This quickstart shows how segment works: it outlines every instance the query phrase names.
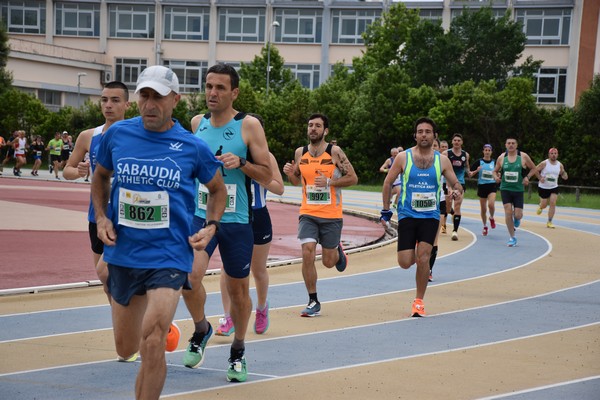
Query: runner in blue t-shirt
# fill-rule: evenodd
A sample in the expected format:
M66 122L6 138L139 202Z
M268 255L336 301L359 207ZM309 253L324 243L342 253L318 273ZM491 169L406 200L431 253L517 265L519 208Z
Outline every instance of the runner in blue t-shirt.
M189 287L188 274L192 269L193 249L202 250L219 229L219 221L225 207L226 189L219 171L221 164L204 143L182 127L171 115L180 98L178 78L173 71L163 66L152 66L142 71L138 78L136 91L139 95L138 105L141 117L117 122L106 131L98 149L96 169L92 183L92 200L95 208L98 237L105 243L104 258L108 264L109 275L107 284L112 298L113 327L117 352L126 361L140 348L142 360L137 379L136 398L159 398L166 376L166 339L183 287ZM196 232L192 226L196 178L205 185L211 197L207 205L207 225Z
M253 234L251 222L251 202L250 185L251 179L261 182L269 182L272 176L270 168L268 144L262 126L257 119L235 110L232 105L239 93L239 76L232 66L218 63L207 70L205 94L208 113L195 116L191 121L192 131L206 142L211 150L223 164L222 174L227 188L227 205L221 221L221 229L205 249L195 252L193 271L190 275L192 289L183 291L185 302L194 322L194 332L183 359L184 366L196 368L203 364L205 347L213 331L204 314L206 295L202 282L211 256L218 244L231 301L230 312L235 330L234 339L231 346L227 381L246 381L247 375L245 352L245 338L252 307L252 303L249 293L249 277L253 243ZM201 227L207 218L206 199L210 198L203 184L199 181L194 226Z
M95 128L88 129L80 133L77 137L73 151L66 163L63 172L63 177L68 180L73 180L86 176L95 169L97 148L104 133L113 124L125 118L125 113L129 106L129 93L126 85L118 81L106 83L102 91L100 102L101 110L105 119L105 123ZM94 265L98 277L102 284L110 302L107 284L108 272L107 266L102 257L104 245L97 235L97 229L93 205L90 198L90 203L88 211L88 229ZM89 161L84 158L87 152L90 156Z

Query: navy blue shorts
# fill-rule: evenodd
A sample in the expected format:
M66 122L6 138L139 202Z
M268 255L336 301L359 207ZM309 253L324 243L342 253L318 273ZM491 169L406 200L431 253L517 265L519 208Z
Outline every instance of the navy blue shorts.
M187 272L172 268L152 269L129 268L117 266L109 263L108 268L109 274L107 283L109 292L114 300L121 305L125 306L129 305L131 298L135 295L145 295L148 290L166 287L178 290L182 288L191 289Z
M273 230L272 229L272 223L269 212L266 206L262 208L253 210L253 216L252 227L254 235L254 245L261 245L269 243L272 241Z
M251 224L233 223L221 223L218 233L213 237L204 251L211 257L218 244L224 271L230 276L234 278L245 278L249 276L254 242L254 236ZM205 219L194 215L193 223L194 233L203 228L205 224Z
M518 208L523 209L524 203L524 192L520 192L504 190L501 190L501 196L503 204L512 204L514 208Z
M436 237L439 226L439 220L434 218L403 218L398 221L398 228L397 251L412 249L414 250L417 242L424 242L433 245Z

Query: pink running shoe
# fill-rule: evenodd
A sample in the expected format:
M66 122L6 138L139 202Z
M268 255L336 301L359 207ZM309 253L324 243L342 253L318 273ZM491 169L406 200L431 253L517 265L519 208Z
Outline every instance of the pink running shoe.
M256 317L254 326L254 330L256 334L264 334L268 330L270 322L269 319L269 306L267 301L266 307L262 311L257 308L256 311Z
M489 220L491 228L493 229L497 228L496 227L495 219L494 218L490 218Z
M485 226L483 228L482 234L483 236L487 236L488 232L488 228L489 227Z
M232 320L230 316L226 316L228 317L220 318L219 321L219 325L215 334L219 336L229 336L236 331Z

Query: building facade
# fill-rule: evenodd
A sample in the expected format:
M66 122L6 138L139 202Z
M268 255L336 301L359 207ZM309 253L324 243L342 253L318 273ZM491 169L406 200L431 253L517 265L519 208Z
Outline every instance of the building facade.
M327 80L335 63L351 64L353 57L360 56L365 47L361 36L366 27L397 1L307 0L1 0L0 17L8 30L11 49L7 67L13 74L13 86L36 95L49 109L58 109L64 105L78 106L87 99L99 96L103 83L118 79L133 89L139 73L149 65L162 64L171 67L178 75L183 93L199 91L206 68L219 61L236 65L253 60L269 40L275 46L303 87L314 88ZM523 23L527 44L524 55L545 61L537 75L534 95L539 103L572 106L600 70L599 29L600 0L420 0L403 1L408 8L418 8L422 18L441 20L442 26L448 28L452 19L466 8L477 8L490 5L499 16L509 8L514 18Z

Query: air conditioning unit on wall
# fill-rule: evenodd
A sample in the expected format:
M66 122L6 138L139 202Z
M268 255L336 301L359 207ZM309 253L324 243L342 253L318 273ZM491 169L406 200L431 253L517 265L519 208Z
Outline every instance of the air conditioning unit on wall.
M101 72L101 84L105 84L112 81L113 80L112 71L108 70L105 70Z

